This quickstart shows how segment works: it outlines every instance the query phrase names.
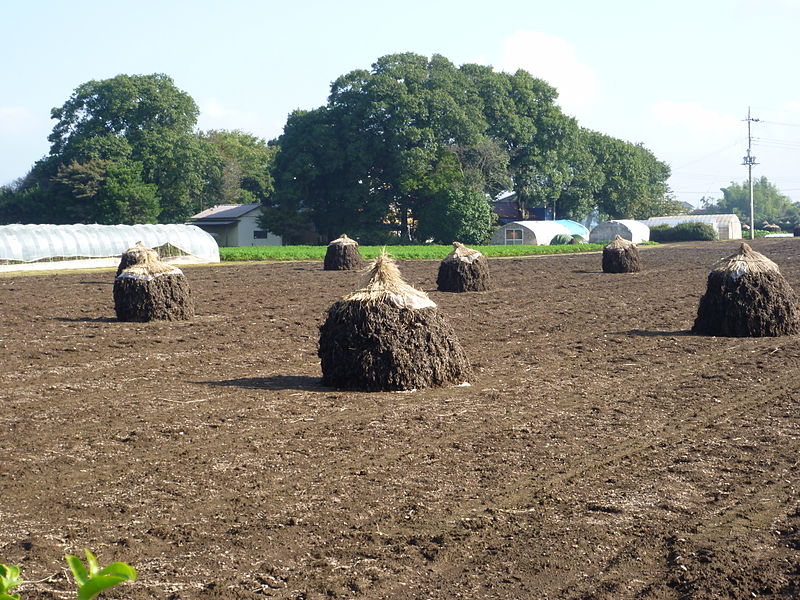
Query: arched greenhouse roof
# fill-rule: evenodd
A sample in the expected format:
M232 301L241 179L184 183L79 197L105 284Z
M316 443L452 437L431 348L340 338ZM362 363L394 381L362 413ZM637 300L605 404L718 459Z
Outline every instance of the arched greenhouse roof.
M553 238L559 234L573 235L565 226L555 221L541 221L527 220L508 223L496 229L492 236L490 244L515 244L538 245L549 245Z
M108 225L86 224L67 225L18 224L0 226L0 270L19 270L35 268L59 269L92 266L115 266L121 254L137 242L141 242L149 248L158 248L161 256L173 262L188 263L219 262L219 249L212 236L196 226L172 224L162 225Z
M572 220L566 219L558 219L554 221L554 222L566 227L570 235L579 235L587 241L590 233L589 229L580 223Z
M720 240L738 239L742 239L741 223L738 217L734 214L705 214L701 215L682 215L655 217L642 221L645 224L650 227L665 225L672 227L681 223L694 222L706 223L712 227Z
M612 220L600 223L592 229L588 240L592 243L607 242L613 240L617 234L622 238L635 243L639 243L649 241L650 235L650 230L648 226L641 222L633 220L622 219L618 220Z

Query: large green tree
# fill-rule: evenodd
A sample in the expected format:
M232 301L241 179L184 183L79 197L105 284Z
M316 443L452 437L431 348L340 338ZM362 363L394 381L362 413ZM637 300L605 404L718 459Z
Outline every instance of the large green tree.
M328 105L313 111L293 112L278 143L280 147L275 166L275 191L263 225L285 236L303 224L312 224L323 237L334 237L346 230L362 236L394 230L406 238L414 238L428 207L447 190L501 188L508 181L506 152L487 135L479 97L472 92L468 77L440 55L430 59L412 54L398 54L379 58L370 71L358 70L338 78L332 85Z
M613 218L645 219L654 216L674 213L680 209L680 204L671 199L666 181L670 175L670 169L667 164L657 159L650 151L640 144L636 145L597 132L586 130L584 133L587 145L601 171L601 184L595 195L596 205L600 214Z
M251 134L237 130L212 130L199 134L202 143L206 145L209 158L207 162L205 200L206 204L222 203L229 204L261 203L267 200L273 189L273 181L271 171L277 147Z
M289 239L299 231L311 225L326 239L346 231L352 235L393 231L406 238L446 240L453 232L442 212L452 215L459 211L476 221L467 228L481 230L485 227L477 196L495 197L503 190L514 189L523 210L547 204L560 217L581 218L598 206L607 214L630 216L646 213L668 198L666 183L670 170L642 147L618 140L594 137L558 108L555 88L521 70L513 74L495 72L491 67L469 64L457 68L438 54L430 58L408 53L383 56L368 70L355 70L334 81L327 105L312 111L295 111L287 121L275 162L275 192L269 199L263 226Z
M466 244L483 244L488 240L496 221L496 216L492 211L489 201L486 195L469 186L465 186L459 190L443 189L423 210L417 232L418 238L424 241L430 240L445 245L457 240Z
M20 186L18 200L40 208L35 220L55 222L180 222L194 212L205 185L210 156L193 130L198 114L198 107L190 96L177 88L171 78L162 74L148 75L119 75L111 79L89 81L79 86L62 106L51 110L51 117L57 121L48 139L52 143L49 155L36 163ZM39 195L48 198L48 203L39 202Z

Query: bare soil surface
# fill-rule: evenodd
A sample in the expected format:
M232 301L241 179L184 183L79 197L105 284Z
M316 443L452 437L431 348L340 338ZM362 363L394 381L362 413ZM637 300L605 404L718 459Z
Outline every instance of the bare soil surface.
M791 598L800 596L800 378L800 336L748 339L703 337L689 333L711 264L739 248L735 241L642 247L640 274L602 274L600 254L490 260L492 290L462 294L435 292L438 261L400 262L408 283L427 291L454 326L475 370L471 385L402 393L354 393L323 387L317 353L318 329L326 307L361 284L359 272L322 271L322 263L258 264L186 268L198 315L189 322L122 323L113 316L113 271L0 276L0 563L19 565L28 583L16 589L28 600L75 598L62 555L92 549L103 564L120 559L138 568L139 580L104 593L103 597L132 599L515 598ZM775 261L792 287L800 292L800 239L757 239L752 246Z

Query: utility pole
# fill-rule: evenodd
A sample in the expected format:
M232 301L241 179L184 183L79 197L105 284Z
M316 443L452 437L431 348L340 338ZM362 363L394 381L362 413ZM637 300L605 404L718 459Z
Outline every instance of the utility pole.
M752 144L751 127L751 122L758 122L760 119L751 118L750 107L748 107L747 123L748 137L748 142L747 153L743 160L742 164L748 167L749 196L750 212L750 239L753 240L755 235L754 220L754 196L752 176L752 167L759 164L755 162L755 157L751 155Z

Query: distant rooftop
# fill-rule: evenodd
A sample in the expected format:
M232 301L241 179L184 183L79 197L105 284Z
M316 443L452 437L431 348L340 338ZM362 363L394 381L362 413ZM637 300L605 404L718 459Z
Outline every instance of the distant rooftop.
M229 204L217 205L211 208L205 210L190 217L190 221L207 220L213 220L236 219L262 206L259 202L252 204Z

